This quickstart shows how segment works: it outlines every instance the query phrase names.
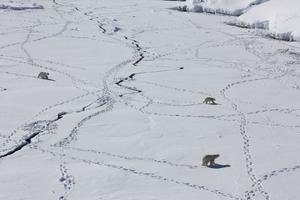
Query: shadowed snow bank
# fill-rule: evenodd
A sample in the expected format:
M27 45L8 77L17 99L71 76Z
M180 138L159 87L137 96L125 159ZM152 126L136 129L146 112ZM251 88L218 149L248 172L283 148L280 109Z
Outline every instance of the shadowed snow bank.
M45 8L41 5L34 4L30 5L24 5L20 4L22 5L14 4L10 5L0 4L0 11L1 9L8 10L15 10L19 11L21 10L36 9L43 9Z
M261 5L257 6L250 10L246 13L239 17L233 24L240 25L252 28L261 28L269 30L269 36L276 39L280 39L289 41L300 40L300 15L299 11L300 5L300 1L296 0L290 0L289 2L285 2L280 0L272 0Z
M195 12L204 12L208 13L230 15L235 16L239 16L246 12L253 6L267 1L269 0L189 0L187 1L178 5L178 6L180 10Z

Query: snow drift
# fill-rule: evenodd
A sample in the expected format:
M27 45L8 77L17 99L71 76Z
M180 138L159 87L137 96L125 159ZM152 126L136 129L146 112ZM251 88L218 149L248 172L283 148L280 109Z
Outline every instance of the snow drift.
M215 13L235 16L239 17L227 23L229 24L245 28L252 28L265 29L269 31L267 35L273 38L282 40L291 41L300 40L300 14L298 10L300 7L300 1L296 0L291 0L287 2L280 0L189 0L189 1L179 4L179 9L181 10L195 12L204 12L216 14Z
M179 4L179 8L182 10L195 12L199 12L216 13L235 16L239 16L246 12L248 9L254 5L260 4L268 0L188 0L187 2Z
M300 5L300 1L296 0L289 0L289 3L279 0L272 0L259 6L257 6L250 10L246 13L239 17L234 23L239 26L243 26L251 28L261 28L269 30L269 36L273 37L273 38L291 41L300 40L300 15L299 11Z
M0 4L0 11L1 9L8 10L21 10L36 9L43 9L45 8L41 5L38 5L34 3L31 5L18 4L14 3L15 4Z

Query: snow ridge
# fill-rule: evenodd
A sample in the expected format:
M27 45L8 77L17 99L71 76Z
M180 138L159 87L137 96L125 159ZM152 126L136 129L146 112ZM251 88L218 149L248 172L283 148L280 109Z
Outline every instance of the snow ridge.
M0 4L0 9L7 10L13 10L18 11L34 9L43 9L45 8L41 5L38 5L34 3L34 4L28 6L16 5L10 5Z
M184 3L179 3L178 8L184 11L212 13L213 14L221 14L225 15L236 16L237 18L225 23L242 28L257 29L263 29L267 30L266 36L275 39L283 40L288 41L300 41L300 30L299 26L300 22L300 16L298 10L296 9L300 7L300 2L296 0L292 0L287 3L283 1L277 0L248 0L244 1L240 0L190 0Z
M221 14L235 16L239 16L245 13L253 6L258 5L267 1L269 0L248 0L244 1L236 0L188 0L187 2L183 3L179 3L179 8L182 10L194 12L202 12L214 14Z

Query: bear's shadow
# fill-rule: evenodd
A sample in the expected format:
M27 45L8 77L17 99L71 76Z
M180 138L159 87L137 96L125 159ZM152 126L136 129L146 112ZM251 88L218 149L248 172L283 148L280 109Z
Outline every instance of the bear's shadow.
M216 164L212 164L207 167L209 168L216 169L220 169L224 168L231 167L230 165L226 164L226 165L215 163Z

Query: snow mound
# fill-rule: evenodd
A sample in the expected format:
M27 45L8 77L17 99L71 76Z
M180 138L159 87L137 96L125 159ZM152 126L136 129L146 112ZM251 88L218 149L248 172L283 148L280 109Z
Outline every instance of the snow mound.
M281 0L272 0L270 1L255 7L239 17L238 17L236 21L232 22L233 25L250 28L260 28L269 30L269 36L273 38L285 40L289 41L300 40L300 14L299 10L300 6L300 0L289 0L288 3Z
M216 14L214 13L229 15L235 16L239 16L246 12L247 12L248 9L254 5L258 5L268 0L188 0L188 1L184 3L180 3L178 7L181 10L195 12L202 12L211 13Z
M299 10L300 6L300 0L291 0L287 1L277 0L187 0L187 2L179 3L178 8L183 11L215 13L235 16L239 17L233 20L234 21L227 22L227 24L245 28L262 29L268 30L267 36L271 37L271 38L289 41L300 41L300 14Z
M0 4L0 9L7 10L16 10L20 11L21 10L36 9L43 9L45 8L41 5L38 5L34 3L31 5L18 4L14 3L16 4Z

